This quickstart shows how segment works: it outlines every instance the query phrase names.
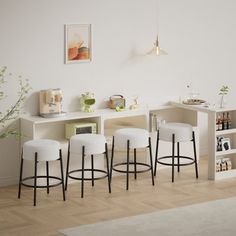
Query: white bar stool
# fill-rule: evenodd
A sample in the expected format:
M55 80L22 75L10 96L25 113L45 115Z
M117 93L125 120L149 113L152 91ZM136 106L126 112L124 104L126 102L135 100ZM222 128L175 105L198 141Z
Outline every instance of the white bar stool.
M195 168L196 178L198 178L198 172L197 155L196 151L195 134L191 125L183 123L165 123L167 124L162 124L157 132L157 142L156 146L155 165L154 176L156 176L157 168L157 163L164 165L171 166L172 166L172 182L174 182L174 168L176 165L178 169L178 173L180 170L180 166L185 166L195 164ZM170 142L172 142L172 155L170 156L158 157L159 140ZM193 151L194 157L181 156L180 153L180 143L183 142L188 142L190 141L194 142L193 143ZM184 163L180 163L180 159L190 160ZM177 143L177 157L175 154L175 143ZM172 159L171 163L165 162L166 161L163 161L168 159ZM175 159L177 159L177 163L176 164Z
M110 180L112 177L112 170L122 173L126 173L126 190L130 189L129 188L129 174L133 172L135 180L137 177L137 173L143 173L141 172L151 171L152 185L154 185L153 163L152 159L151 138L149 137L149 133L147 130L138 128L123 128L116 131L113 137L112 148L111 166L110 171L110 176L111 174ZM136 149L138 149L139 148L149 148L150 162L150 164L139 162L137 162L137 158ZM113 165L114 153L114 149L121 150L126 150L127 152L127 158L126 162L118 163ZM134 162L130 161L130 149L134 149ZM137 170L137 166L143 166L147 167L146 169L142 170ZM126 166L126 170L122 170L117 168L117 167L121 167L119 166ZM129 167L130 165L134 165L134 171L130 170Z
M63 170L62 155L60 147L60 143L56 141L48 139L35 139L37 140L26 141L23 145L21 157L20 172L19 186L18 193L18 199L21 195L21 185L28 187L34 188L34 206L36 206L36 188L47 188L47 192L49 195L49 188L57 186L62 184L63 199L65 202L64 179L63 174ZM29 176L22 179L23 171L23 166L24 160L34 161L34 176ZM49 162L60 160L61 177L58 177L49 175ZM40 160L46 162L46 176L42 175L37 175L37 165ZM47 183L46 185L37 185L37 179L46 179ZM26 183L26 181L31 179L35 180L33 185ZM50 179L59 180L59 182L50 184Z
M100 134L92 134L88 133L90 134L78 134L71 137L69 141L67 161L66 175L66 179L65 190L67 190L68 182L68 178L74 179L77 180L81 180L81 198L83 198L84 194L84 181L92 181L92 186L94 186L94 181L97 180L102 179L107 177L108 179L108 183L109 193L111 193L110 178L109 172L109 168L108 153L106 140L104 136ZM69 170L70 160L70 154L81 155L82 155L82 165L81 169ZM95 169L94 166L94 155L96 155L97 154L104 154L106 159L107 169L108 170L99 169ZM84 168L85 157L87 156L90 155L91 157L91 168L87 169ZM84 177L85 172L91 172L91 178L87 177ZM77 172L81 172L81 177L80 177L72 176L74 175L72 174ZM102 176L96 177L95 178L94 173L104 173L104 175Z

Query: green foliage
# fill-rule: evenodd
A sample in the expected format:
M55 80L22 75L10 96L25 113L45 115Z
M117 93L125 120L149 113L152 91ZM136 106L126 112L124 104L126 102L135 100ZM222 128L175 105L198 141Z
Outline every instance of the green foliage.
M16 102L7 109L4 111L0 111L0 129L1 127L0 134L0 139L8 137L10 135L18 135L15 129L13 129L9 123L11 121L15 120L18 116L23 105L26 99L28 93L31 88L29 84L27 79L22 79L21 75L16 77L9 73L7 75L7 67L3 67L1 68L0 69L0 101L4 100L7 96L4 92L2 86L7 82L6 78L10 78L17 79L19 84L19 88L17 94L17 98Z
M227 95L229 91L229 87L224 85L223 85L220 90L219 95Z

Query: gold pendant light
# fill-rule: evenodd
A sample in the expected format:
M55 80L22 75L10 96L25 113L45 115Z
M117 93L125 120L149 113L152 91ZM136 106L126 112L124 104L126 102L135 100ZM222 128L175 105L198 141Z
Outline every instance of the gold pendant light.
M148 52L148 55L157 55L155 56L163 55L167 55L168 53L160 47L159 41L158 39L158 35L156 41L154 44L154 46L151 51Z
M168 53L160 47L158 36L157 34L156 42L155 40L154 46L151 51L150 51L146 54L151 55L157 55L155 56L163 55L167 55ZM157 6L158 4L158 0L157 1ZM159 7L156 8L159 9Z

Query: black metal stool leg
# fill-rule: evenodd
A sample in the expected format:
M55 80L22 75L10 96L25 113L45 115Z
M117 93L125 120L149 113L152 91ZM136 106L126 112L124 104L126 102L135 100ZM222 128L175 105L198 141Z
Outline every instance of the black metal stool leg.
M130 146L130 142L131 141L127 140L127 168L126 173L127 171L126 176L126 190L130 189L129 188L129 158Z
M137 179L137 159L136 161L137 154L136 156L137 152L136 154L136 147L134 150L134 178Z
M107 170L108 183L109 193L111 193L111 184L110 179L109 166L108 151L107 142L105 145L105 156L106 160Z
M36 151L35 156L35 164L34 168L35 166L34 171L34 206L36 206L36 196L37 182L37 170L38 156Z
M84 196L84 164L85 152L85 148L83 145L82 150L82 170L81 185L81 198L85 197Z
M180 172L180 144L181 143L177 142L177 154L178 168L178 172Z
M113 166L114 152L114 137L113 135L112 144L111 157L110 172L110 183L112 180L112 174Z
M47 194L49 194L49 164L47 160L46 163L46 169L47 183Z
M155 183L154 182L154 178L153 167L152 152L151 142L151 138L149 136L149 146L150 160L151 171L152 183L153 187Z
M159 142L159 130L157 130L157 134L156 147L155 159L155 163L154 166L155 164L154 168L155 166L154 172L154 176L156 176L157 168L157 162L158 156Z
M61 174L62 188L63 198L64 202L66 199L65 198L65 194L64 179L63 168L62 153L61 148L59 151L60 160Z
M65 186L65 190L67 190L68 181L69 175L69 169L70 155L70 142L69 140L68 147L67 161L66 174L66 179Z
M94 186L94 157L95 156L91 155L91 167L92 171L91 169L92 181L92 186Z
M23 160L24 162L23 157L23 151L22 149L21 158L20 170L19 183L18 193L18 197L20 200L21 192L22 179L23 171Z
M175 134L173 134L172 137L172 182L174 182L174 171L175 157Z
M194 156L195 166L196 178L198 178L198 166L197 159L196 146L195 139L195 135L194 130L192 134L193 136L193 142Z

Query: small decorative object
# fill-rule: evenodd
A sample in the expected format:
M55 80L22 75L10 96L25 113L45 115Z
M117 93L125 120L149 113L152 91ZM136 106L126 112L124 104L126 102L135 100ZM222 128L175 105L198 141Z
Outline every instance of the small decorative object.
M133 99L133 104L131 104L129 108L131 109L129 110L138 109L140 107L138 103L138 96L134 96Z
M66 64L70 63L87 62L91 61L91 24L72 24L68 25L65 25L65 62Z
M206 103L206 101L205 100L199 99L199 93L194 92L193 89L192 83L191 82L185 87L187 87L188 93L187 100L186 98L183 102L183 104L190 105L200 105Z
M112 95L109 100L108 104L109 108L114 109L116 109L116 111L121 111L125 110L125 98L121 95Z
M223 85L220 90L219 95L221 96L220 103L220 108L224 108L225 103L224 98L224 96L228 94L229 90L229 87L225 85Z
M184 101L183 100L183 104L190 105L200 105L206 103L206 101L201 99L188 99Z
M92 105L94 105L96 101L94 97L94 94L89 92L85 92L87 93L81 95L80 101L82 106L82 111L87 112L93 112L94 110L92 109Z
M227 151L231 149L230 140L230 138L223 138L222 141L222 151Z
M220 158L222 159L218 159L216 162L216 172L231 170L232 168L232 163L230 159L231 158Z
M27 79L22 79L22 77L17 75L17 79L19 84L19 89L17 95L17 99L9 108L4 111L0 111L0 139L8 137L10 135L19 135L15 128L12 127L9 123L10 121L14 121L18 116L23 105L31 88L29 84ZM1 68L0 69L0 101L6 98L7 98L7 96L2 89L2 85L6 83L6 78L10 79L12 78L16 79L14 75L10 73L7 73L7 67L3 67Z
M222 151L222 140L225 138L222 136L218 136L217 139L216 146L217 144L216 149L216 151Z

